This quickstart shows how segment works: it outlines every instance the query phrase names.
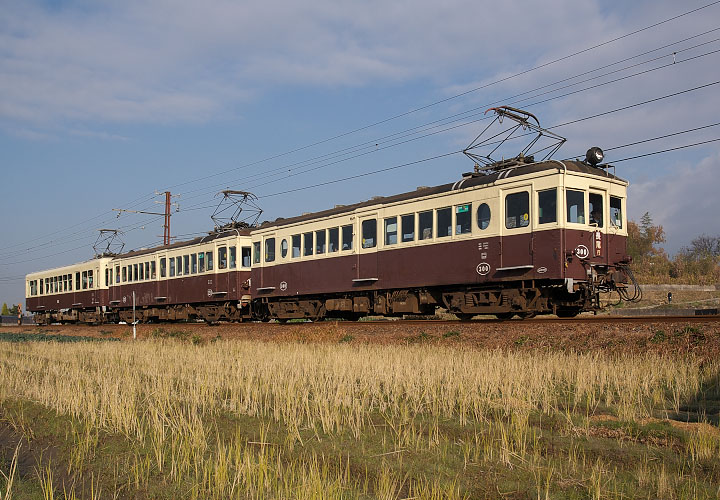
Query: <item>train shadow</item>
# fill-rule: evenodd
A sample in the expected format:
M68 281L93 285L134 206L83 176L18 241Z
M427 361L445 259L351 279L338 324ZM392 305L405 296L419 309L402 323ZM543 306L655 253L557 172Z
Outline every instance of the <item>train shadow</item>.
M693 423L706 422L716 426L720 426L720 368L714 373L710 374L701 384L697 392L690 397L683 401L679 407L679 411L669 413L668 417L674 420Z

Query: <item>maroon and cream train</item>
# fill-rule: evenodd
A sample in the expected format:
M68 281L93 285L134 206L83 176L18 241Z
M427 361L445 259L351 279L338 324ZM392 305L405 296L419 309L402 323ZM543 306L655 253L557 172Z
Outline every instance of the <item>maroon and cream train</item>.
M628 267L626 206L627 182L587 162L550 160L539 162L514 161L503 164L486 174L472 172L456 182L305 215L263 223L260 227L210 236L165 247L102 258L74 266L27 275L27 308L36 313L37 321L132 321L133 291L138 321L200 318L207 320L278 319L339 317L353 320L366 315L428 314L443 306L464 320L478 314L494 314L501 318L553 313L561 317L600 309L600 293L614 290L631 300L626 283L631 276Z

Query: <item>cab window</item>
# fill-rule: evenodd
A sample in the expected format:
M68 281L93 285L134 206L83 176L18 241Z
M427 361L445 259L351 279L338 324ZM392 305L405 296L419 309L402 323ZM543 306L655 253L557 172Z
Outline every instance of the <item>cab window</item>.
M236 257L237 259L236 250L236 246L231 246L229 252L229 268L231 269L235 269L236 267ZM247 266L244 267L250 267L250 262L248 258ZM245 265L244 262L243 265Z
M585 202L584 191L571 190L567 190L566 194L567 216L567 222L572 223L585 224Z
M248 268L251 267L251 247L247 247L243 246L245 247L241 247L241 259L242 267Z
M509 194L505 197L505 215L506 221L505 225L507 229L526 227L529 225L529 192L520 192Z
M622 228L622 201L619 197L610 196L610 220L611 224L618 228Z
M553 223L557 222L557 189L551 189L538 192L538 223L541 224Z
M471 204L465 204L456 206L456 234L466 234L471 232Z
M225 247L221 247L219 248L218 249L218 269L226 269L227 267L227 248Z
M253 263L258 265L261 261L260 251L261 249L261 243L259 242L253 242Z
M603 195L598 193L589 193L589 207L590 215L589 224L601 228L603 227Z

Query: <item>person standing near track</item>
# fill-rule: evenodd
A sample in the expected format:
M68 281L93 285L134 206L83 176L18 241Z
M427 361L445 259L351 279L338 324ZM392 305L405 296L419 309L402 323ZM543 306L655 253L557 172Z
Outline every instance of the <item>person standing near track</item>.
M22 308L21 304L18 304L17 308L18 312L18 318L17 322L18 326L21 326L22 320Z

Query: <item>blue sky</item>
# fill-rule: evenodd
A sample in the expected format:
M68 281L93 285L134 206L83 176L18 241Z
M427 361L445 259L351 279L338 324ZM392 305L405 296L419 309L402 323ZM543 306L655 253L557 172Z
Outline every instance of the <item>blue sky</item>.
M484 126L477 111L429 134L400 133L453 115L504 103L528 108L548 127L719 81L720 3L628 36L624 36L712 2L554 0L543 2L426 1L358 2L319 0L288 2L209 0L205 1L98 1L0 2L0 160L2 175L0 209L5 222L0 243L0 302L21 302L25 273L89 259L99 228L121 228L126 250L155 245L161 240L162 222L151 216L113 214L113 207L160 212L158 190L179 194L180 211L172 216L172 235L191 235L209 230L216 192L229 188L256 192L268 220L456 180L472 163L460 154L350 181L285 194L281 192L461 150ZM629 214L637 220L646 210L665 227L671 254L700 233L720 234L720 141L617 164L617 174L631 181ZM557 156L580 156L592 145L609 148L720 122L718 84L556 129L569 139ZM720 125L607 152L608 161L719 138ZM557 62L553 61L599 44L604 45Z

